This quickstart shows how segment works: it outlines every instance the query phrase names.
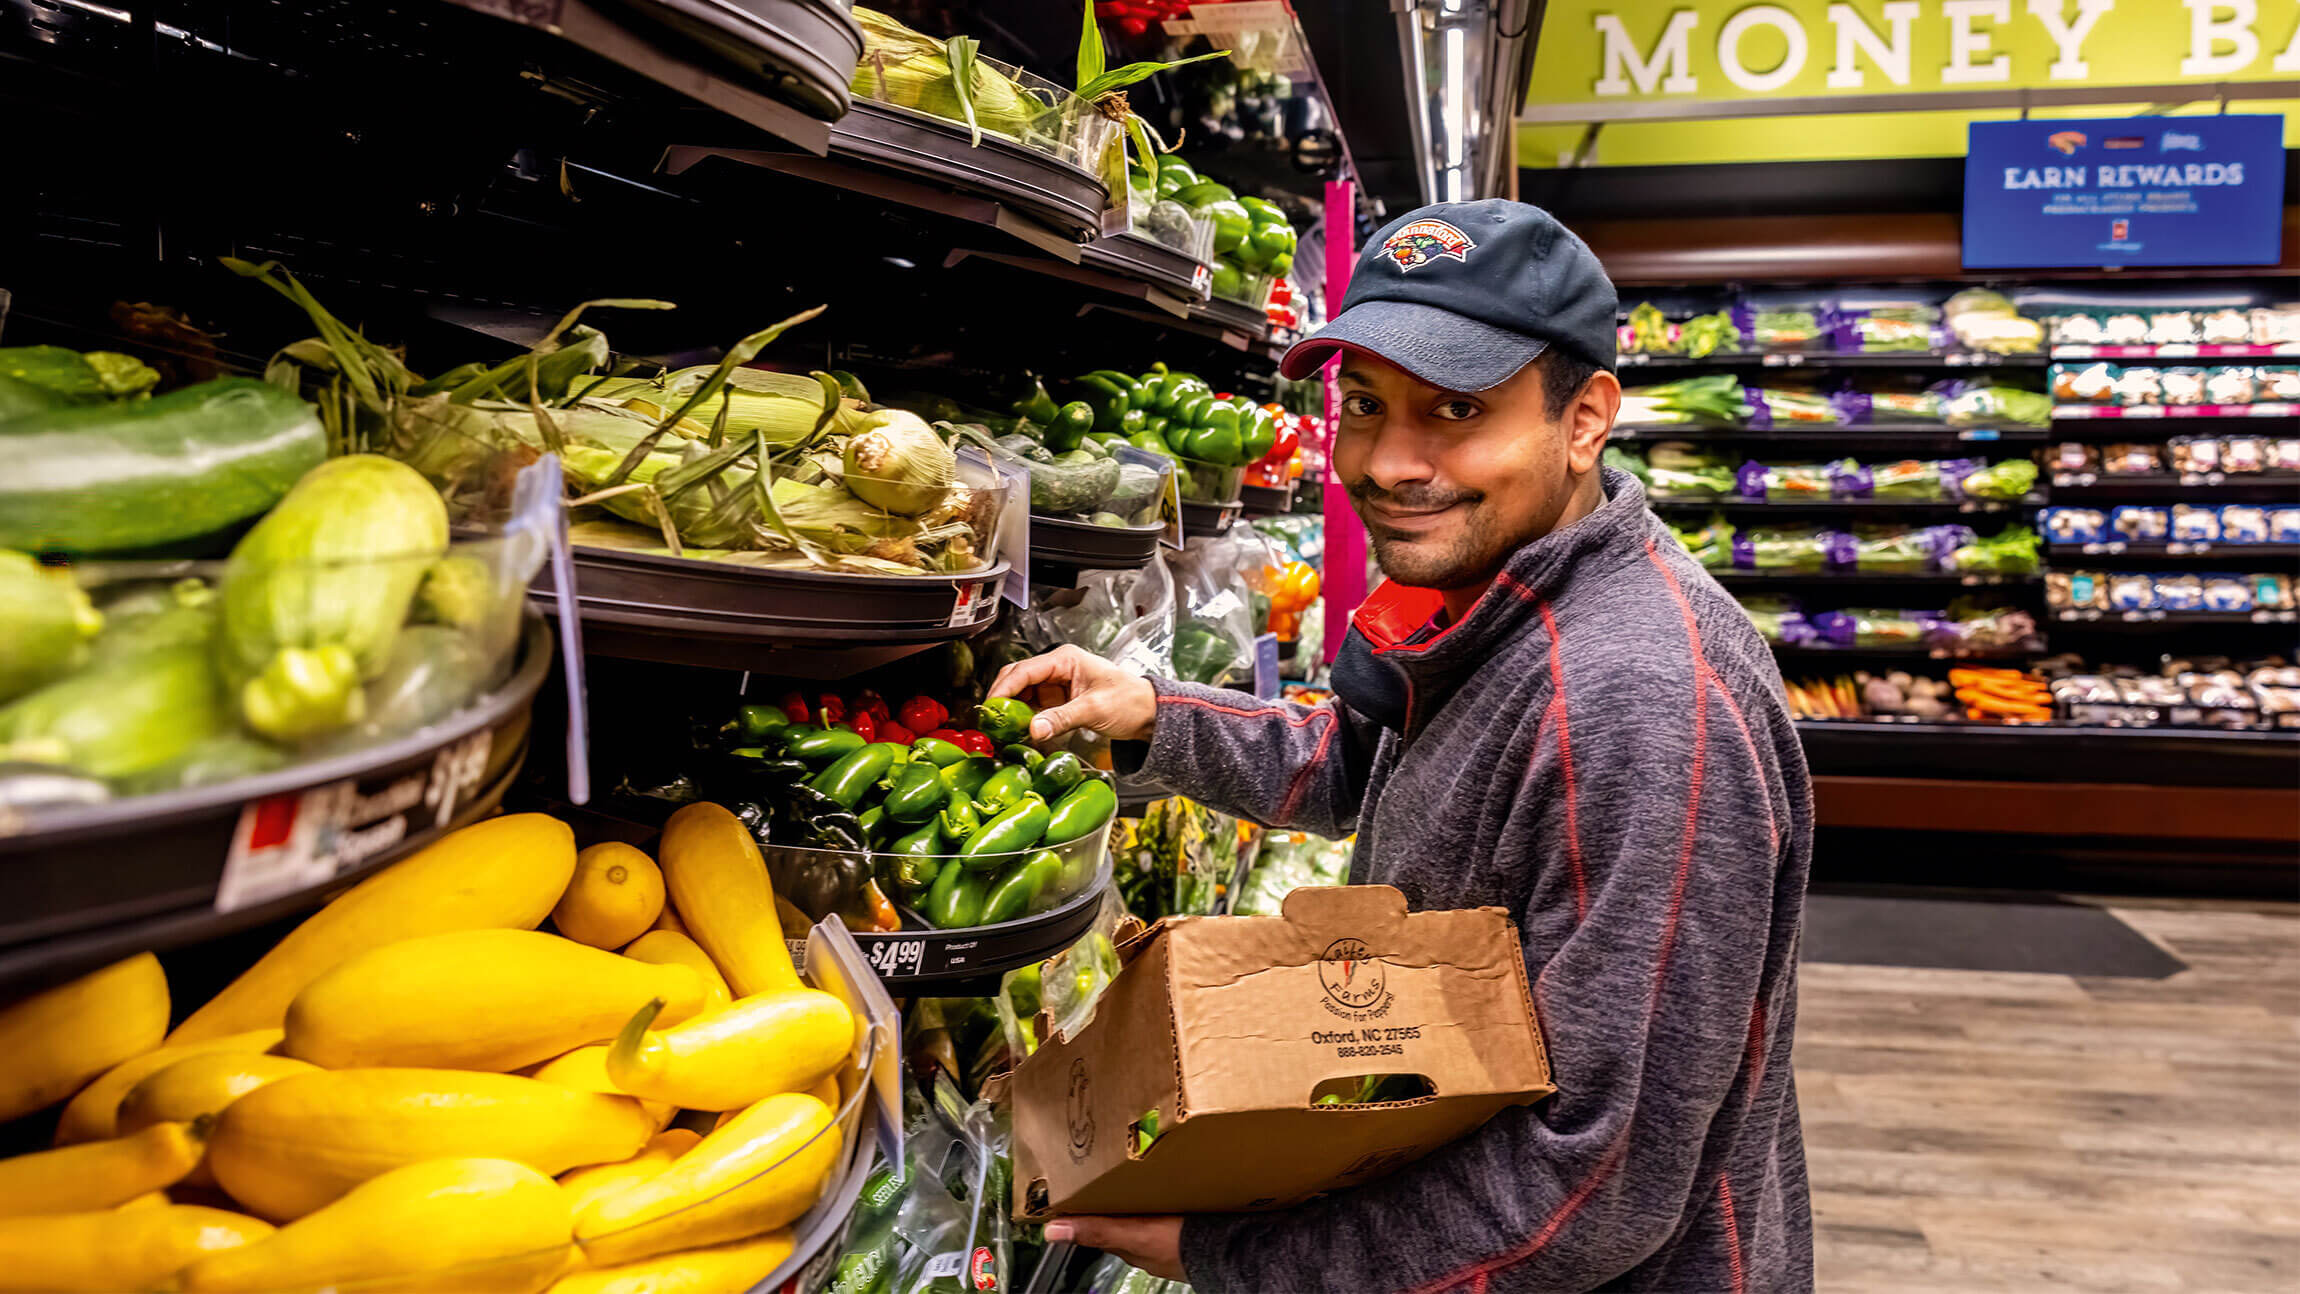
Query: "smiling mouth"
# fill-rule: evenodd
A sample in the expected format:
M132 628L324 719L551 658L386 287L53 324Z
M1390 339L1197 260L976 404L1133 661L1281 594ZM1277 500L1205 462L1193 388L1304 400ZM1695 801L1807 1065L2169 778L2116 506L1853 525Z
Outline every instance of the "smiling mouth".
M1369 522L1392 527L1409 526L1445 515L1464 505L1460 501L1432 509L1401 510L1378 504L1372 505L1367 509Z

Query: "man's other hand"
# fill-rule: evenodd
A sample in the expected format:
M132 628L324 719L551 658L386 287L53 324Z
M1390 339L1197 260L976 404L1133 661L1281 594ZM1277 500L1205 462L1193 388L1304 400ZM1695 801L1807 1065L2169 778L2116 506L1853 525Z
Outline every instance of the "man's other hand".
M1012 664L1000 672L989 691L993 697L1018 696L1038 708L1028 738L1042 744L1074 729L1088 729L1116 740L1148 741L1156 718L1156 694L1150 683L1074 645L1065 644L1048 653Z
M1132 1266L1165 1280L1187 1281L1181 1261L1180 1246L1183 1219L1176 1215L1102 1216L1085 1215L1053 1219L1046 1224L1045 1237L1049 1243L1065 1240L1113 1254Z

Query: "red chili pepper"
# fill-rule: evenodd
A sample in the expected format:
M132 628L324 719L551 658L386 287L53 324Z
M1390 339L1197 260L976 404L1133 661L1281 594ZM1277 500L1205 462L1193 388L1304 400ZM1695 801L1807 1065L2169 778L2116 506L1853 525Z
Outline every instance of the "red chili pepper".
M813 712L806 699L796 689L784 693L777 703L791 722L795 724L805 724L813 721Z
M883 723L893 718L894 714L882 696L873 689L864 689L856 694L854 708L870 713L875 719Z
M1138 17L1127 17L1120 20L1119 25L1123 33L1129 37L1140 37L1146 34L1148 27L1148 21Z
M942 740L953 745L961 745L960 739L962 734L957 730L941 726L926 733L926 737Z
M843 699L835 693L826 692L816 697L816 707L821 721L825 726L842 721L848 717L849 711Z
M994 754L995 746L987 735L977 730L968 729L958 731L955 735L947 739L964 751L971 755L988 757Z
M901 724L914 732L927 733L944 727L949 714L946 708L933 698L921 695L914 695L903 702L895 714Z
M868 743L880 740L877 722L873 715L867 710L858 710L848 716L846 722Z
M875 740L882 743L891 743L904 746L912 745L918 739L909 728L893 720L888 720L877 723Z

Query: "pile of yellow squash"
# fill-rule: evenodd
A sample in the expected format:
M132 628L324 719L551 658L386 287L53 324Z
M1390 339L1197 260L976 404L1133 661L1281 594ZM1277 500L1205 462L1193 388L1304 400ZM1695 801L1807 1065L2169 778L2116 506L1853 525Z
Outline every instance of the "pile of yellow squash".
M746 828L721 806L696 803L670 819L656 860L625 844L578 850L566 824L536 813L499 817L456 832L341 894L170 1031L170 992L159 962L147 952L0 1009L0 1120L63 1104L54 1148L0 1160L0 1290L274 1292L328 1288L625 1294L748 1290L790 1255L789 1225L819 1198L840 1153L840 1079L862 1026L839 998L804 986L791 962L766 872Z

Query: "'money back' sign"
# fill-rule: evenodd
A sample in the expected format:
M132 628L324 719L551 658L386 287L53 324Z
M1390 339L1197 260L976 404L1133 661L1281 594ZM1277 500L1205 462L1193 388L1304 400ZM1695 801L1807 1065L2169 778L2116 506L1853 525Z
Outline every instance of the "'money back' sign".
M1963 264L1972 269L2076 267L2276 264L2279 256L2284 157L2281 115L2219 115L1978 123L1970 125L1965 185Z

